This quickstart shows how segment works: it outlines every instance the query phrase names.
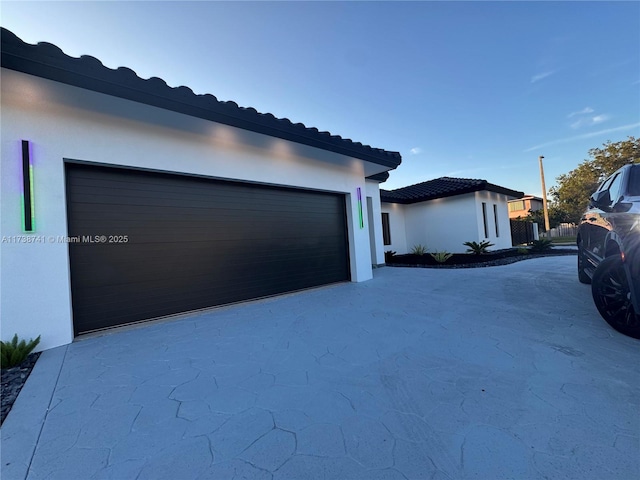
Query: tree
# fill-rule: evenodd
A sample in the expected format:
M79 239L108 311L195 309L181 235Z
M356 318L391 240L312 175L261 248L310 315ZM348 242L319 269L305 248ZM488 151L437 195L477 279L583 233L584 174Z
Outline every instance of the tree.
M563 211L551 202L548 207L549 220L550 228L555 228L561 223L570 223L569 217L567 213ZM543 208L536 211L530 210L527 216L523 220L537 223L540 231L544 232L544 225L545 225Z
M631 136L626 140L614 143L610 141L605 142L602 148L594 148L588 151L590 158L586 159L575 169L556 178L557 186L551 188L550 193L552 200L552 208L556 209L564 217L566 222L578 223L588 204L590 195L597 189L600 183L619 168L629 163L640 163L640 139Z

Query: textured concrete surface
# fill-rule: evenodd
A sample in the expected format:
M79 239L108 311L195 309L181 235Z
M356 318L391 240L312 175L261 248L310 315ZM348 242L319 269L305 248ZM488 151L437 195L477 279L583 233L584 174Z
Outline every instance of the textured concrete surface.
M575 257L549 257L499 267L457 270L387 268L376 270L374 280L360 284L342 284L287 296L239 305L79 341L44 353L2 428L2 479L326 479L631 479L640 477L640 342L611 331L592 305L589 288L576 282Z

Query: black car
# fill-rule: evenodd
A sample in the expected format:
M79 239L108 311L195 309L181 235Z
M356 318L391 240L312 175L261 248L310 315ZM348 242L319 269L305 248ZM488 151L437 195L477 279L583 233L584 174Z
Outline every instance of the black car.
M630 164L621 168L604 181L590 199L589 207L582 217L577 234L578 256L578 276L580 283L592 283L592 293L595 304L602 317L614 328L620 332L635 338L640 338L640 164Z

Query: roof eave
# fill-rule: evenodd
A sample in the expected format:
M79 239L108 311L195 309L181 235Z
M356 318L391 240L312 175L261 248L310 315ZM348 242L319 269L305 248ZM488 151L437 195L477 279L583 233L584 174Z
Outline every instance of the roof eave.
M488 183L482 189L496 193L505 195L514 199L521 198L524 196L524 192L517 191L496 185Z
M187 87L172 88L159 78L143 79L137 76L135 72L127 68L110 69L93 57L85 56L78 58L69 57L57 47L51 44L41 43L36 46L27 44L9 31L2 27L1 67L13 70L77 87L200 118L313 147L380 165L390 169L396 169L401 163L401 154L370 147L299 124L294 124L287 119L278 119L270 114L261 114L253 109L242 108L231 102L220 102L212 95L197 95Z
M366 180L375 181L379 183L384 183L389 177L389 173L387 172L383 172L376 174L366 177Z
M398 199L386 197L381 193L381 202L389 203L408 204L413 204L461 195L472 193L479 191L489 191L495 193L502 194L510 197L515 195L515 198L519 198L518 195L522 196L524 193L487 183L485 184L477 185L466 188L440 194L436 195L432 195L415 198L410 198Z

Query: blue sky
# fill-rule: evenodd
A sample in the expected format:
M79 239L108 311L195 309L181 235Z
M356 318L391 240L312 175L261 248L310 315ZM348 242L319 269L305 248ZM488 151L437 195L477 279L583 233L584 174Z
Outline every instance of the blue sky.
M468 178L482 178L499 185L540 196L541 191L537 157L543 154L547 187L588 157L588 149L640 134L640 2L348 2L54 2L0 2L0 23L27 42L50 41L71 56L92 55L109 67L128 66L144 78L159 76L172 86L186 85L198 93L205 93L311 126L376 147L401 152L404 161L382 188L391 189L447 175Z

